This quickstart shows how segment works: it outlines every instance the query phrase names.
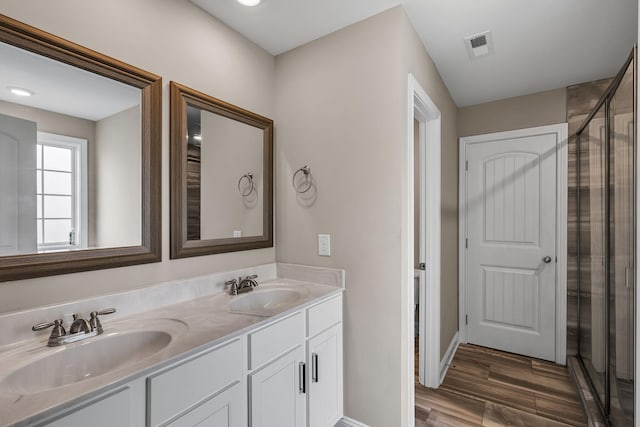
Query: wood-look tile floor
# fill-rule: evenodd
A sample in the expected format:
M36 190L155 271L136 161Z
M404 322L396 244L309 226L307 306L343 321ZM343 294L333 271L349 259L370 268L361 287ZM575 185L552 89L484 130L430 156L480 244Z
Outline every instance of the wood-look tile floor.
M461 344L457 351L440 388L435 391L416 384L416 427L453 426L457 427L474 426L496 427L503 426L534 427L587 426L577 392L565 367L548 362L468 344Z

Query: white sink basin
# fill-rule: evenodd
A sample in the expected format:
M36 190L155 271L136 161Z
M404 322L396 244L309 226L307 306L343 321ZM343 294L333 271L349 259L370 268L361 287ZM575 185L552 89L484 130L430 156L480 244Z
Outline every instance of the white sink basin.
M6 392L27 395L52 389L96 377L139 361L158 352L170 344L172 340L172 334L166 331L158 330L138 330L108 333L82 341L57 348L47 349L43 356L31 361L27 361L8 375L0 380L0 392Z
M304 289L300 289L279 287L277 288L265 288L254 290L247 294L234 297L230 304L230 311L236 313L247 314L261 316L271 316L288 309L298 304L309 292Z

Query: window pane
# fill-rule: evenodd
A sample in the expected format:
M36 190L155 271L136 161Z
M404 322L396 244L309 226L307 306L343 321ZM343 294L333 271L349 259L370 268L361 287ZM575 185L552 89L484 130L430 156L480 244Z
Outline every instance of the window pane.
M37 147L37 167L38 169L42 169L42 145L38 144Z
M43 242L43 235L42 224L42 220L38 220L36 221L37 227L37 242L38 244L42 244Z
M72 199L68 196L44 196L44 218L71 218L71 203Z
M38 219L42 218L42 197L43 196L39 195L35 198L37 198L37 217Z
M44 193L51 194L70 195L72 194L71 173L63 172L51 172L45 171L44 174Z
M71 220L44 220L44 243L69 243L69 234L71 230Z
M66 171L70 172L72 163L72 150L67 148L62 148L50 146L44 146L43 151L44 169L49 169L62 171Z
M37 172L36 170L37 188L37 193L40 194L42 193L42 171L38 170Z

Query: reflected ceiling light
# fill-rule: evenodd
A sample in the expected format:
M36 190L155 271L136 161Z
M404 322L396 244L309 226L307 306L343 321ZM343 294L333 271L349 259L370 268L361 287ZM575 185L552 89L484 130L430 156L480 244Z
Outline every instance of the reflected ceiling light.
M245 6L248 6L253 7L251 6L256 6L262 1L260 0L237 0L238 2L239 3Z
M8 90L13 94L17 96L25 97L29 97L35 94L33 91L24 88L16 87L7 87Z

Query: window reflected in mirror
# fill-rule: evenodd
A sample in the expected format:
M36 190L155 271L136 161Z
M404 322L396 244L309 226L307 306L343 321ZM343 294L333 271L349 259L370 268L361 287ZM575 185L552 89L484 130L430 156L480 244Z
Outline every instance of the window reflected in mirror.
M5 43L0 43L0 178L0 256L142 245L142 142L141 89L31 52Z

